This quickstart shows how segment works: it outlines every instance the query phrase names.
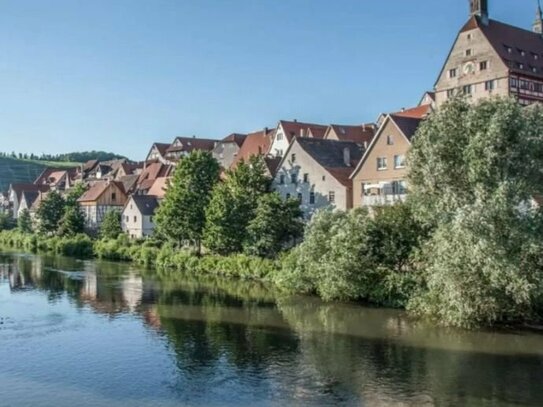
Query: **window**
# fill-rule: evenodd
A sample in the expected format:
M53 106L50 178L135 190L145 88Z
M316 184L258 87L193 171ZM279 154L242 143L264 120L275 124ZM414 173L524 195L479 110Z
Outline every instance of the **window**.
M326 180L326 176L324 174L322 177L322 181L325 181Z
M472 51L471 49L467 49L465 52L466 57L467 56L471 56L472 55Z
M511 78L510 81L510 86L514 88L517 88L518 86L518 82L517 78Z
M487 61L484 61L480 62L479 66L481 71L486 70L488 66L488 62Z
M291 154L291 162L293 162L293 164L296 160L296 154L292 153L294 154Z
M392 135L388 135L387 138L387 145L392 145L394 144L394 140Z
M298 193L297 195L298 199L298 201L301 205L303 201L303 197L302 193Z
M387 168L387 158L385 157L378 157L377 160L377 170L386 170Z
M470 95L472 92L472 85L466 85L464 86L463 87L463 94L466 95Z
M150 223L153 223L153 216L150 216L149 219Z
M455 78L457 75L457 69L455 68L449 70L449 78Z
M283 174L281 174L279 180L279 184L283 185L285 182L285 175Z
M308 173L304 173L303 176L303 182L305 183L309 183L309 175Z
M471 34L467 34L467 39L470 40L471 40L472 36Z
M402 195L406 193L406 188L405 181L393 181L392 184L392 194L395 195Z
M525 51L521 49L518 50L522 57L523 56L524 58L525 54Z
M490 80L485 82L485 89L486 91L490 91L494 89L494 80Z
M315 204L315 193L312 191L311 190L309 197L309 204Z
M331 203L335 203L335 192L333 191L329 191L328 198L329 202Z
M278 132L277 135L276 139L279 141L280 140L282 140L283 136L284 135L280 132Z
M297 184L297 175L298 174L294 173L292 174L291 175L291 183L293 184Z
M112 193L111 195L111 199L114 203L116 200L116 193Z
M287 200L290 199L291 195L292 194L288 193L287 192L286 197Z
M454 89L448 89L447 92L447 97L448 99L453 98L455 93Z
M137 223L137 216L134 216L133 218L133 222L136 223Z
M395 155L394 158L394 167L398 169L400 168L404 168L406 163L405 155Z

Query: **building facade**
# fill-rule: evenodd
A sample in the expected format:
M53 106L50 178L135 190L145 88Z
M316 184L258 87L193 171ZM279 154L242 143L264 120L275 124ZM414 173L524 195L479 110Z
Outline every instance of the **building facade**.
M532 31L509 25L489 18L487 0L471 0L470 5L470 17L466 24L461 28L438 77L435 86L435 97L437 108L455 95L464 94L473 102L493 96L512 96L518 99L519 103L526 105L543 100L543 22L540 8L538 7L536 18Z
M155 211L158 206L158 201L155 196L147 195L132 195L129 199L122 212L122 226L123 232L133 239L140 239L152 235L155 228L153 218Z

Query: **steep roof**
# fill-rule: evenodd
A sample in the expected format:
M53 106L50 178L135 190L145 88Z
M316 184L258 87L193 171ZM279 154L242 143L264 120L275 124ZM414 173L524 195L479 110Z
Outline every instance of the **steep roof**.
M328 126L312 123L307 123L295 121L291 121L281 120L279 123L283 129L286 137L289 142L295 137L300 137L302 129L305 132L310 132L312 137L323 139L326 132Z
M50 189L48 185L39 185L27 183L20 183L16 184L11 184L10 188L16 195L19 202L20 200L23 192L26 191L33 191L46 192Z
M124 195L125 193L124 188L121 182L115 181L100 181L93 184L78 200L78 202L92 202L97 201L106 190L112 185L116 186Z
M167 150L170 146L170 144L166 143L154 143L152 147L156 147L157 151L163 156L164 156Z
M400 116L395 114L391 114L390 117L391 119L405 136L409 141L411 141L422 120L421 118L417 118Z
M422 119L428 115L432 110L432 104L426 104L415 107L406 109L392 114L399 117Z
M247 137L247 134L233 133L223 139L220 141L225 143L229 142L233 142L237 144L240 148L242 146Z
M131 175L126 175L118 178L117 181L121 183L123 186L124 191L129 192L133 191L135 188L139 179L139 175L137 174L129 174Z
M63 177L68 175L68 171L66 169L50 168L45 168L42 172L34 182L35 184L39 184L56 185Z
M155 179L152 185L148 191L148 195L152 195L155 196L160 199L164 197L167 189L168 188L168 184L171 177L160 177Z
M327 136L324 138L328 138L328 134L333 130L337 136L339 141L351 141L360 144L370 143L373 138L375 134L377 129L374 123L369 124L355 125L342 125L334 124L330 125L327 131Z
M543 79L543 38L540 34L518 27L493 20L488 20L488 24L483 23L480 18L476 16L472 16L462 28L460 33L479 28L491 45L507 67L513 72L525 74ZM537 60L533 57L537 54Z
M21 201L26 199L27 207L27 208L31 208L33 204L40 194L40 192L38 191L23 191L22 193L22 197Z
M346 186L350 185L349 177L355 167L362 157L365 148L354 142L348 141L325 140L301 137L297 137L295 140L305 152L309 155L331 174L335 178L341 183ZM348 149L350 158L349 164L345 163L344 158L345 149Z
M241 160L247 161L251 156L256 155L262 155L266 154L270 147L273 137L275 133L275 129L270 129L272 130L266 128L262 130L248 134L241 148L235 158L230 168L235 168Z
M167 148L167 152L176 152L181 151L189 153L195 150L212 151L218 141L218 140L207 139L192 137L176 137L173 143ZM180 143L180 145L175 145L176 143Z
M158 201L156 196L146 195L133 195L131 198L141 214L147 216L151 216L154 214L155 210L158 206Z

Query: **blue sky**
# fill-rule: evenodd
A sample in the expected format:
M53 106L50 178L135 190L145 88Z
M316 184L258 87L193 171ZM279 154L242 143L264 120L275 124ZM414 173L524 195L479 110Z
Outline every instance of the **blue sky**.
M232 132L245 132L275 125L280 118L323 123L359 123L373 121L380 112L396 110L416 104L424 90L431 88L457 32L468 16L468 0L191 0L34 0L0 0L0 151L51 153L97 149L117 152L142 160L153 141L168 142L180 135L221 138ZM534 18L536 0L490 0L491 18L529 28Z

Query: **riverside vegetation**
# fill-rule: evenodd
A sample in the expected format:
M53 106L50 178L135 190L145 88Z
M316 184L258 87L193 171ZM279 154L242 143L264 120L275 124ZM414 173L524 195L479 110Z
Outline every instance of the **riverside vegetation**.
M409 198L406 203L371 210L357 209L347 212L320 211L304 229L297 200L283 200L271 190L262 163L257 157L228 172L225 182L219 182L219 167L209 153L196 152L181 161L165 198L156 213L156 235L145 241L133 242L121 233L119 214L109 213L98 240L94 240L81 233L77 206L55 198L54 222L43 219L45 209L38 214L39 234L31 234L29 222L19 220L18 230L0 233L0 243L30 250L50 250L67 255L92 255L113 260L127 260L169 271L191 271L265 280L288 292L316 294L326 300L360 300L378 305L405 308L414 315L431 318L443 324L468 328L508 323L539 322L543 314L543 211L532 200L543 195L543 107L535 105L523 109L512 99L494 99L473 105L456 98L425 120L418 130L410 153Z

